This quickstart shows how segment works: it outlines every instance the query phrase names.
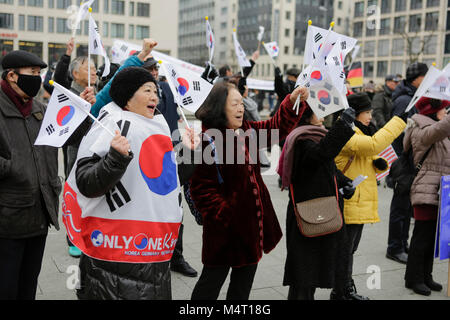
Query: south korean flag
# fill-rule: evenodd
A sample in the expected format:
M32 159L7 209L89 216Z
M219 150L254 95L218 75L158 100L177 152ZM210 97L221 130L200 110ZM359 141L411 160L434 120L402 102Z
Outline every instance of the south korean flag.
M197 74L183 68L164 62L163 64L169 84L178 105L191 112L195 113L200 106L201 106L212 89L213 85L212 85Z
M110 72L110 61L105 50L100 37L99 30L92 16L93 15L89 15L89 42L88 49L89 55L92 54L104 56L105 64L104 73L103 71L102 77L106 77Z

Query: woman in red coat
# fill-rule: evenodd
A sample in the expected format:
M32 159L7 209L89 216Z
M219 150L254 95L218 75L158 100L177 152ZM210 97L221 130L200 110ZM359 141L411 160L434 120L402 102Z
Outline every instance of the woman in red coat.
M271 134L276 133L271 129L279 129L279 139L284 139L296 125L305 109L309 91L300 86L284 99L278 112L270 120L257 122L243 121L244 109L242 96L234 85L227 82L216 84L202 106L196 113L196 117L202 121L203 129L203 163L196 166L191 182L191 196L203 218L203 235L202 260L204 267L192 295L193 300L216 300L231 267L231 278L226 299L241 300L248 299L258 263L263 254L273 250L283 235L269 196L269 193L261 177L259 155L255 148L263 147L266 141L278 142L273 140ZM300 93L301 97L300 110L298 114L293 110L293 106ZM263 129L267 130L267 137L258 141ZM206 157L213 153L217 161L207 161ZM209 139L214 135L214 144L210 144Z

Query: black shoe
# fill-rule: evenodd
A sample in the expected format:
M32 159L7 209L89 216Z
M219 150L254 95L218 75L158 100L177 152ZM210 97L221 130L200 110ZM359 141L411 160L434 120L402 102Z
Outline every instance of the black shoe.
M431 289L433 291L442 291L443 287L442 285L436 282L431 278L431 279L425 281L425 285Z
M353 284L352 286L348 287L345 293L346 300L370 300L369 298L361 295L357 294L356 286Z
M330 300L352 300L344 293L343 292L339 293L337 292L333 289L330 294Z
M402 252L397 254L392 254L386 253L386 258L390 259L397 262L404 264L407 264L408 254L404 253L406 252Z
M416 293L421 295L428 296L431 294L431 291L429 287L423 283L418 283L414 284L406 282L405 285L406 288L411 289Z
M185 276L192 277L197 277L198 274L197 271L192 268L185 260L182 261L178 263L174 263L172 262L170 266L171 271L179 272Z

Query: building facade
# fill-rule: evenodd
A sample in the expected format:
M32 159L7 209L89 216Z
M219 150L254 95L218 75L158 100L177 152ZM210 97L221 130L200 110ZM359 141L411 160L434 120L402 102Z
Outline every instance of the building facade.
M359 40L362 47L357 59L362 62L365 82L373 80L377 83L383 83L386 75L391 74L400 74L405 75L406 69L411 62L420 61L430 65L435 62L438 68L444 67L450 60L450 27L448 18L450 1L445 0L367 0L363 1L351 1L350 13L352 18L351 27L351 35Z
M292 67L301 68L306 37L307 25L308 20L312 20L315 25L326 28L332 20L334 8L332 0L232 0L228 1L210 0L179 0L180 17L179 24L179 58L201 66L208 60L208 50L206 46L204 17L208 15L216 41L214 63L217 67L226 64L230 65L235 72L239 71L235 55L232 34L233 29L237 29L237 38L249 58L258 47L257 36L259 32L259 26L263 26L265 30L263 41L268 42L277 41L280 51L276 64L283 72ZM274 76L274 64L261 45L260 50L260 57L250 77L267 80L272 80Z
M66 44L73 34L69 23L75 16L78 2L74 0L0 0L0 59L11 50L23 49L34 53L50 64L57 61L66 50ZM150 37L158 41L158 50L176 56L178 47L178 1L154 1L144 0L134 1L112 0L94 0L92 7L92 15L96 21L105 47L108 53L115 39L119 39L133 43L142 44L142 39ZM72 56L87 55L88 29L88 20L84 19L77 31L75 36L76 48Z

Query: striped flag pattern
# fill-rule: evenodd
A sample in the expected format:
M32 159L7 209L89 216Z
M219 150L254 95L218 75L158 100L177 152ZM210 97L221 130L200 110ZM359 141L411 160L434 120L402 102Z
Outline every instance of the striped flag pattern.
M389 169L385 172L380 174L376 174L376 177L379 182L380 180L388 175L390 171L390 168L393 162L398 159L398 157L393 148L391 144L389 147L382 151L379 155L379 156L383 158L387 161L389 165Z

